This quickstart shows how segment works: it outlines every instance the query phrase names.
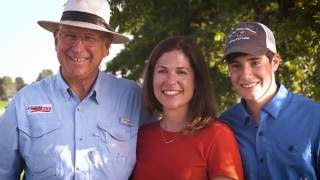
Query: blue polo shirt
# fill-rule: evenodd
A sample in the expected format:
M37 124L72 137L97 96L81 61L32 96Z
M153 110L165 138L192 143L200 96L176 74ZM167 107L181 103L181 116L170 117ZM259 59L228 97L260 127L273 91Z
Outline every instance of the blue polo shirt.
M98 180L127 180L134 166L136 158L136 140L139 121L142 118L140 88L132 81L121 79L99 72L96 82L88 95L81 102L75 95L59 74L50 78L28 86L19 91L10 103L0 121L0 180L17 180L22 169L25 169L25 180L42 179L49 180L53 179Z
M312 180L320 179L320 104L304 97L288 92L284 85L279 85L278 92L264 108L260 112L260 121L257 125L247 111L244 101L231 107L221 115L221 118L229 124L233 130L239 144L243 163L245 178L249 180L260 180L281 179Z

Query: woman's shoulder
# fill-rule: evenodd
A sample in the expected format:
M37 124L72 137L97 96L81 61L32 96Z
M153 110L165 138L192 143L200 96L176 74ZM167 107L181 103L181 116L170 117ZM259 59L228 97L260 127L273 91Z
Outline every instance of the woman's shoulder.
M202 139L208 143L209 147L212 147L218 144L219 144L220 147L221 145L225 146L229 144L233 144L236 142L234 133L233 132L229 126L224 122L216 118L212 120L212 121L204 131L202 137Z
M228 124L224 122L217 118L214 118L208 125L207 131L211 131L209 132L216 134L222 134L220 133L227 134L231 134L229 133L233 134L232 130L231 129Z

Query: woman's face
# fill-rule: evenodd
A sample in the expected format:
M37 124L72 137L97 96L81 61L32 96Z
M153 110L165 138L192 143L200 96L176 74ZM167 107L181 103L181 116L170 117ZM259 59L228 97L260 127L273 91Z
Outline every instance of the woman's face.
M188 112L189 103L193 96L195 87L194 82L194 72L189 62L188 56L187 58L182 51L177 50L173 50L165 53L159 58L155 66L153 80L153 89L155 96L162 106L163 112L169 111L176 110L184 112Z

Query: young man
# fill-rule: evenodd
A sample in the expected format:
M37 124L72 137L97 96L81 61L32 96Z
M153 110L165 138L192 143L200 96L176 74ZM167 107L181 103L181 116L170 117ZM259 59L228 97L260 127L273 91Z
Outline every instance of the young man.
M124 43L128 41L127 37L110 30L108 23L110 16L110 8L107 0L67 0L60 22L44 21L38 21L39 25L54 34L55 48L60 65L60 70L58 74L52 77L24 88L14 98L8 106L0 121L0 180L19 180L20 173L24 170L24 179L58 179L99 180L106 179L115 180L127 180L134 166L136 157L136 139L138 126L141 115L140 90L134 82L118 78L99 71L99 66L103 58L109 54L109 48L112 43Z
M277 53L275 40L272 32L269 28L262 24L257 22L244 22L230 32L227 39L225 53L225 59L228 65L230 78L234 89L241 98L241 102L231 107L221 115L221 119L225 120L232 128L240 145L240 149L244 166L245 178L250 180L289 179L307 180L320 178L320 104L301 96L291 93L280 83L275 80L275 74L281 62L280 55Z

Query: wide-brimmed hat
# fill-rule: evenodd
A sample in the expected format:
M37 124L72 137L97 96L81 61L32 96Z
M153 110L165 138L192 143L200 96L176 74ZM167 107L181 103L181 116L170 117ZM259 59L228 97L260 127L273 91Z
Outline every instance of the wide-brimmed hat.
M115 32L110 28L109 23L111 11L110 10L110 6L107 0L67 0L64 6L64 10L60 22L50 21L46 21L42 20L38 21L38 24L45 29L51 32L57 31L60 25L66 25L96 30L108 33L113 36L112 43L117 44L128 42L130 40L126 36Z
M242 22L242 23L232 30L229 34L226 41L226 46L224 54L224 58L225 57L233 53L244 53L259 56L264 54L269 50L274 53L277 53L275 40L274 36L272 32L268 27L261 23L257 22Z

